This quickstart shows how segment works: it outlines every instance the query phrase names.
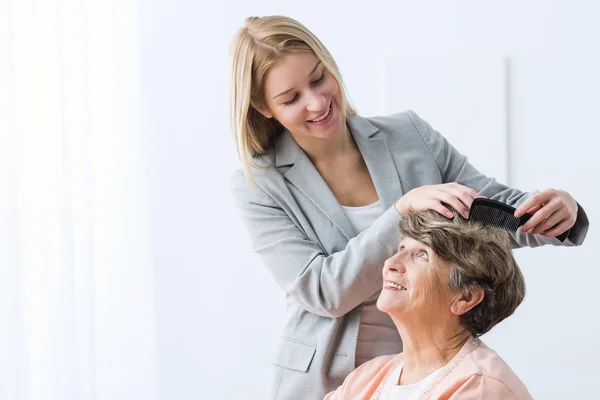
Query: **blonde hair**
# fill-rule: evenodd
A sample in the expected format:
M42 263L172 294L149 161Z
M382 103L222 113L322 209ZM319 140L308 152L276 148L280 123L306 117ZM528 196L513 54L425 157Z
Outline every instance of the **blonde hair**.
M276 138L285 129L276 120L267 118L256 110L266 108L264 96L264 79L270 68L286 55L299 52L311 52L317 57L342 89L342 98L341 113L347 118L357 114L349 102L338 67L330 53L317 37L299 22L291 18L282 16L267 16L265 17L249 17L232 42L231 55L230 120L239 158L249 180L252 181L251 166L257 167L253 158L264 154L272 148Z
M512 314L525 297L525 282L519 267L513 256L508 233L496 228L466 220L455 211L453 219L449 219L436 212L429 211L423 213L402 215L400 225L402 234L431 247L438 257L449 263L450 269L446 283L451 291L455 293L477 287L484 291L484 299L471 310L460 316L461 323L471 334L478 336L487 332L498 323Z

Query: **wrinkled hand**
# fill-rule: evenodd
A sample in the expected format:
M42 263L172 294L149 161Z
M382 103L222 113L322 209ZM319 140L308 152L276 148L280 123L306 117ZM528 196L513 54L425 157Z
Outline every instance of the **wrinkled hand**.
M534 215L521 227L521 231L532 234L540 234L547 237L554 237L559 235L572 227L576 221L578 206L574 198L567 191L552 189L548 189L530 197L515 211L514 216L520 218L523 214L528 213Z
M468 213L473 199L486 196L480 196L477 191L457 183L451 183L422 186L411 190L396 202L395 207L401 213L415 213L430 210L435 211L451 219L454 214L446 207L441 203L445 203L453 208L466 218L468 218Z

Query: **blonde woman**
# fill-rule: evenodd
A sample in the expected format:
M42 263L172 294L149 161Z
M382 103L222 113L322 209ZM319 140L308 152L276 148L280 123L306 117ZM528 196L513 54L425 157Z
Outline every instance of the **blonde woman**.
M368 119L357 114L348 101L337 65L326 47L305 27L290 17L273 16L247 19L232 43L231 122L242 169L232 176L232 192L248 230L252 245L277 284L285 291L288 317L274 347L269 399L319 399L338 386L355 367L377 356L400 353L402 342L390 317L378 310L375 304L382 286L381 267L386 259L395 253L400 234L399 219L405 213L432 210L450 218L453 214L442 202L466 216L473 198L485 196L519 207L516 214L536 213L513 239L514 246L535 246L561 243L553 237L571 228L566 245L581 245L587 231L587 217L574 199L565 191L551 189L531 195L508 187L480 173L432 127L412 111Z

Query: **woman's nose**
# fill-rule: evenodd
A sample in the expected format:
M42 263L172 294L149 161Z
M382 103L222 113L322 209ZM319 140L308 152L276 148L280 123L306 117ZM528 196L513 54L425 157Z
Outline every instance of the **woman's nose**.
M325 96L317 92L312 92L309 96L308 101L307 110L313 112L319 112L324 111L327 104L326 105L326 100Z
M406 271L404 263L403 255L401 252L397 252L395 255L386 260L385 264L384 265L384 270L393 271L395 271L401 273L405 273Z

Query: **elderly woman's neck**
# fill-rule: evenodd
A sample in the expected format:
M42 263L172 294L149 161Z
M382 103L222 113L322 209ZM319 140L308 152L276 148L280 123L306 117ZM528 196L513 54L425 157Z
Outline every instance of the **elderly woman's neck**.
M404 363L402 384L408 384L416 382L438 369L448 364L457 354L471 335L468 331L461 326L450 324L443 326L436 324L429 324L421 326L414 326L408 327L398 324L397 325L403 343Z

